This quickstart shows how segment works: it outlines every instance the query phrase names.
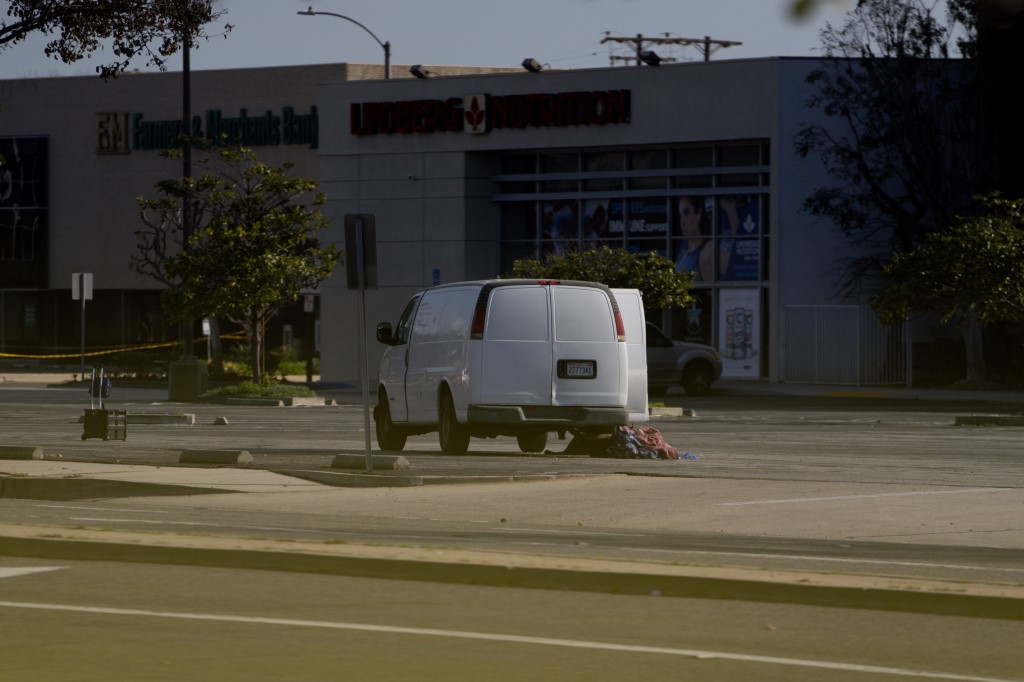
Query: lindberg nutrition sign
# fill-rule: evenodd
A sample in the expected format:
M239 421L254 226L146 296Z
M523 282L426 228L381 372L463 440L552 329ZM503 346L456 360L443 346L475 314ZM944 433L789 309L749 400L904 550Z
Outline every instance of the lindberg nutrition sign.
M350 107L350 133L361 136L398 134L460 132L480 134L499 129L553 128L579 126L598 126L630 123L631 90L598 90L514 95L475 94L445 99L425 99L390 102L372 102L352 103Z

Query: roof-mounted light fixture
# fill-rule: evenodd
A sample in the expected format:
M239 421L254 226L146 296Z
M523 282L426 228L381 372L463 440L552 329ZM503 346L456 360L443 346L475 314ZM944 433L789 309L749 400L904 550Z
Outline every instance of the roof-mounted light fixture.
M655 52L650 50L640 51L639 57L641 61L648 65L655 66L659 65L663 59Z
M411 66L409 70L410 73L417 78L423 79L427 78L432 75L435 75L434 72L424 69L421 64L416 64Z
M544 66L534 58L527 58L523 60L522 65L523 68L530 72L537 73L543 70Z

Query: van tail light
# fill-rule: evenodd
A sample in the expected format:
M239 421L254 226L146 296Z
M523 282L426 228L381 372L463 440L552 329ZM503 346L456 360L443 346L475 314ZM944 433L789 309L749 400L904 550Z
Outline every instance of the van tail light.
M471 329L470 339L482 339L483 335L485 318L485 309L478 307L474 313Z
M615 309L614 314L615 329L618 342L626 342L626 335L623 320L620 311L616 310Z
M558 280L538 280L538 284L543 285L557 285L561 282Z

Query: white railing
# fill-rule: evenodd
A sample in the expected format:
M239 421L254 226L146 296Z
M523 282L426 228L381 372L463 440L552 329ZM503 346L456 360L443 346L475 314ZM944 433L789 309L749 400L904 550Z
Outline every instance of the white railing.
M908 324L882 325L869 306L844 305L799 306L783 306L782 381L789 383L842 384L847 385L911 385L911 338Z

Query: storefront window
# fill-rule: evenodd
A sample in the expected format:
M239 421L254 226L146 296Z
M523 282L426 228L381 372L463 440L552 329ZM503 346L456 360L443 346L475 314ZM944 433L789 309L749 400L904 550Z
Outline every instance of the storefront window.
M761 145L756 143L751 143L747 144L725 145L717 146L718 161L717 165L722 167L745 166L755 166L761 164Z
M501 237L503 241L516 240L530 240L532 244L537 238L536 206L534 202L508 202L501 204Z
M537 173L537 158L535 154L507 154L500 157L500 171L502 175L529 175ZM528 194L537 192L537 183L533 180L503 181L499 187L502 194Z
M629 152L629 169L636 171L651 171L662 170L667 167L667 149L653 149L651 150L641 150ZM633 189L665 189L667 178L662 175L655 176L631 177L628 181L628 188Z
M0 171L0 287L27 288L45 287L48 256L48 146L46 138L0 138L0 157L5 161Z
M560 152L540 155L541 173L545 174L568 173L578 174L580 170L579 165L579 154L574 152ZM577 192L579 183L577 179L559 179L557 180L546 180L541 183L541 192Z
M500 271L503 276L511 276L513 272L513 265L516 260L529 259L537 259L539 255L536 244L531 242L506 242L502 244L501 253L501 260Z
M624 153L620 151L612 152L595 152L583 154L584 172L622 172L624 168ZM583 187L584 191L617 191L622 189L622 176L613 178L589 178L584 180Z
M686 146L684 147L676 147L671 150L672 156L672 168L695 168L712 167L714 158L712 146Z

